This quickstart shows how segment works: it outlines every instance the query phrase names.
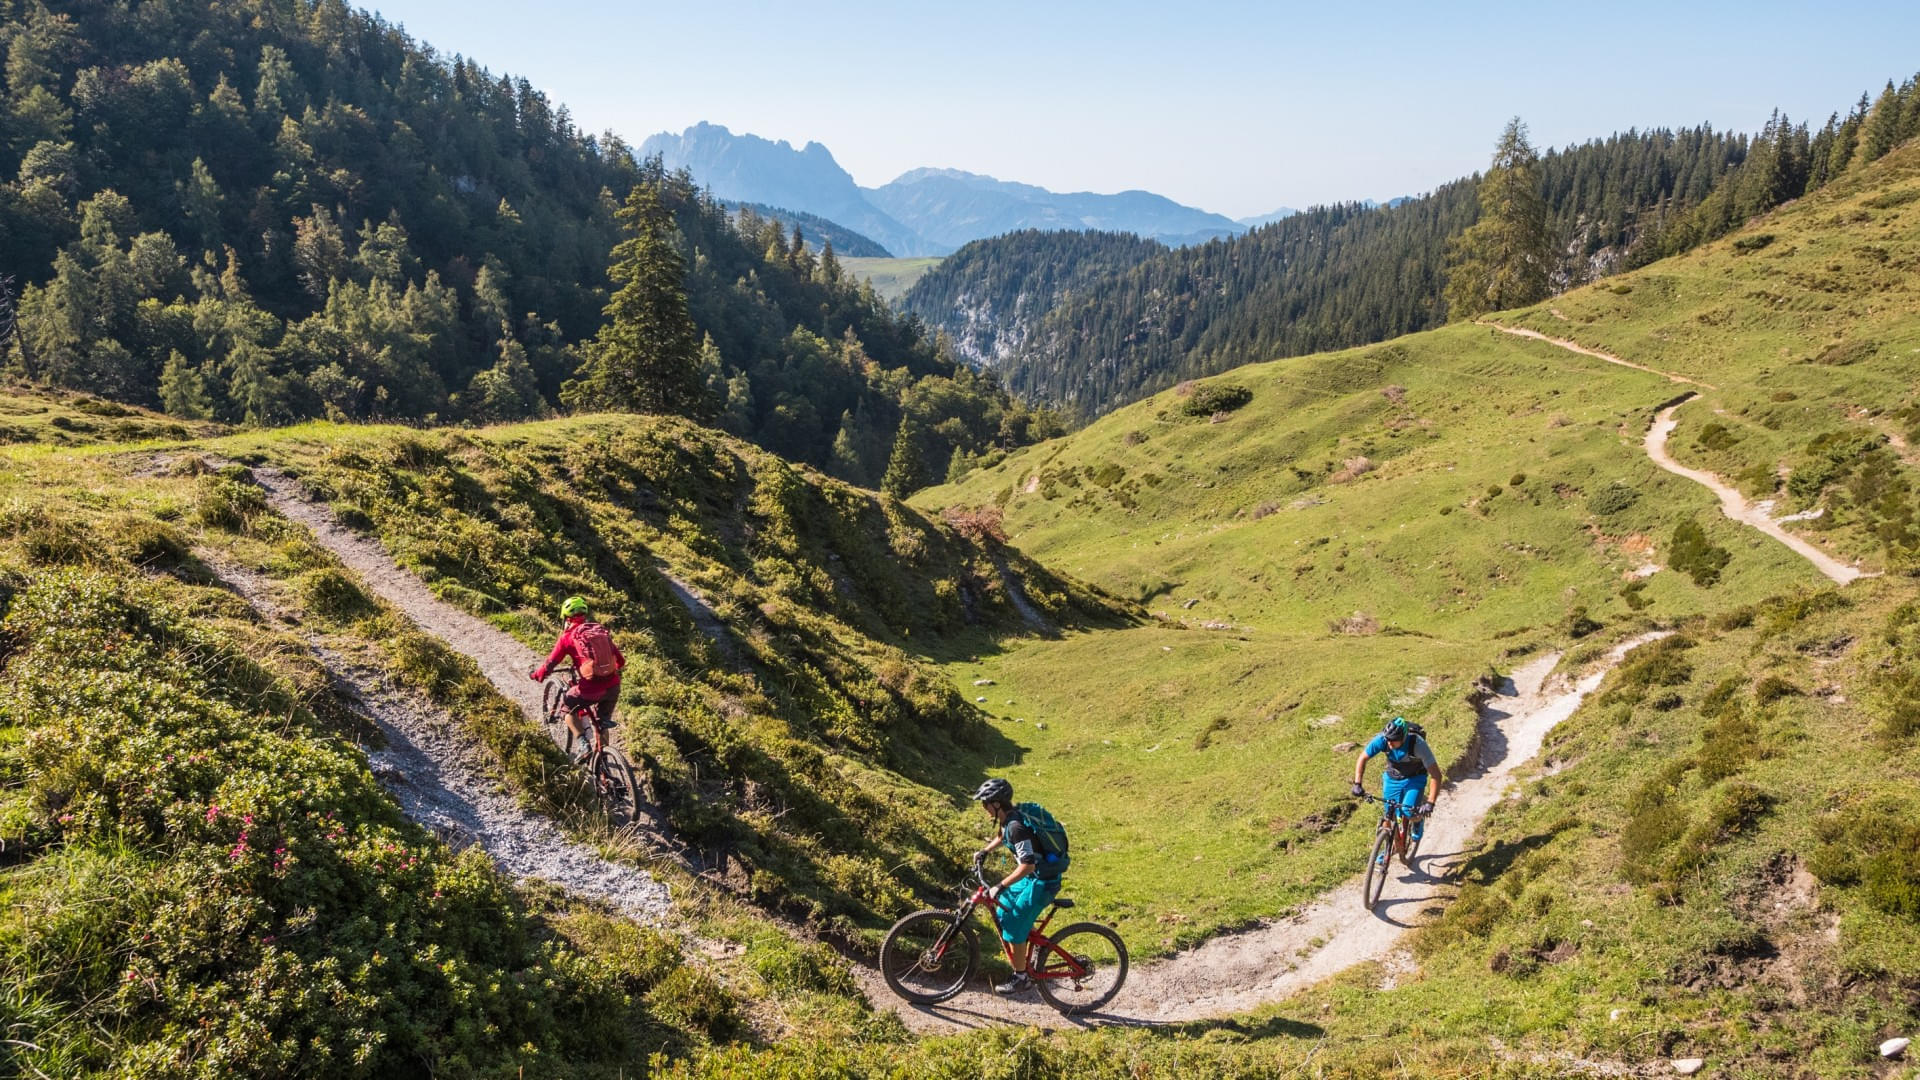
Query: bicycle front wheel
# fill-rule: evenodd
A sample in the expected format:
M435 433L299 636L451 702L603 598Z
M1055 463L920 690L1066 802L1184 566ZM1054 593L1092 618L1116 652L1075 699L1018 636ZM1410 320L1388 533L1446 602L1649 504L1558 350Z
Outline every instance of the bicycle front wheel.
M894 992L911 1003L926 1005L945 1001L959 993L974 973L979 963L979 942L973 927L962 921L956 911L931 909L906 915L890 929L881 946L879 960L882 977Z
M1392 855L1392 828L1383 827L1377 830L1375 843L1367 860L1365 880L1363 884L1363 903L1367 910L1372 911L1382 895L1389 870L1389 861Z
M616 827L624 827L634 823L639 817L638 787L634 769L624 753L616 749L606 749L596 755L591 773L591 783L596 796Z
M1088 922L1071 925L1058 932L1046 946L1037 950L1037 955L1030 964L1036 987L1047 1003L1064 1015L1077 1015L1093 1011L1107 1004L1120 990L1128 974L1129 956L1123 941L1116 931L1105 925Z

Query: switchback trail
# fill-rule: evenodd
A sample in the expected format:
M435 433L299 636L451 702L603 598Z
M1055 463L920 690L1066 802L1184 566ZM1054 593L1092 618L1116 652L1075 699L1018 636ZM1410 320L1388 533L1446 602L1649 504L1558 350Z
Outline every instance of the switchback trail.
M486 753L462 732L457 720L434 706L394 690L380 673L345 657L308 632L306 643L340 688L381 731L387 747L367 753L372 771L408 815L457 849L477 844L504 874L516 879L534 878L559 885L571 893L605 902L635 921L658 924L670 914L669 890L641 868L601 858L591 847L568 839L551 821L521 809L488 771ZM262 616L270 619L282 613L268 578L201 552L218 577Z
M1542 341L1570 351L1595 358L1613 364L1660 376L1676 383L1696 386L1710 390L1718 388L1710 384L1685 376L1660 370L1627 360L1611 354L1584 346L1568 339L1557 338L1529 329L1509 326L1481 319L1480 324L1507 334Z
M1677 423L1675 412L1685 399L1659 412L1645 437L1644 448L1650 459L1661 468L1705 486L1719 498L1723 513L1729 518L1757 529L1776 539L1809 561L1824 575L1838 584L1844 585L1862 576L1872 576L1827 554L1811 543L1787 530L1715 474L1681 465L1667 452L1666 444ZM1555 338L1532 330L1483 321L1482 324L1504 333L1543 341L1567 350L1663 377L1673 382L1696 386L1709 390L1717 388L1705 382L1652 368L1560 338Z
M1546 654L1519 668L1480 710L1482 748L1477 766L1453 780L1440 799L1412 873L1395 861L1380 903L1372 913L1361 905L1357 877L1321 897L1296 915L1245 933L1222 935L1168 959L1135 967L1109 1011L1074 1020L1065 1019L1030 995L1022 1001L999 998L981 984L940 1006L917 1008L891 995L875 971L862 970L870 999L890 1006L914 1030L929 1034L1010 1022L1060 1028L1074 1023L1144 1025L1183 1022L1243 1012L1282 999L1356 964L1388 957L1418 916L1436 910L1448 899L1472 837L1487 812L1503 797L1517 768L1537 753L1550 729L1570 716L1631 648L1665 635L1655 632L1623 642L1574 683L1552 675L1561 653ZM998 946L981 915L982 953ZM1076 909L1065 922L1095 915Z
M1670 406L1658 413L1648 431L1644 444L1647 455L1661 468L1705 486L1719 498L1722 511L1729 518L1764 532L1808 560L1823 574L1838 584L1844 585L1866 574L1862 571L1833 557L1809 542L1785 529L1761 508L1752 504L1739 492L1713 473L1690 468L1675 461L1667 451L1666 444L1677 423L1675 413L1683 402Z

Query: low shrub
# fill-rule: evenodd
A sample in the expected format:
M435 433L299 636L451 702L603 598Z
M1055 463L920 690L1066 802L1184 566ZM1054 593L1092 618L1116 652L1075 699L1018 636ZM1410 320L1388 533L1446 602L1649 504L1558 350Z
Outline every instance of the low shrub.
M1600 516L1609 516L1620 513L1634 504L1640 498L1637 490L1624 484L1614 483L1596 492L1588 501L1590 511Z
M1673 534L1669 551L1669 564L1673 569L1687 574L1698 587L1709 588L1718 583L1721 573L1730 560L1730 552L1709 542L1703 529L1696 522L1686 521L1677 526Z
M1828 886L1859 889L1869 907L1920 922L1920 808L1910 796L1882 794L1816 820L1814 832L1819 842L1807 859L1807 869Z
M1733 250L1739 254L1748 254L1771 245L1776 239L1775 235L1770 233L1760 233L1735 239L1731 245Z
M1210 417L1217 413L1230 413L1248 404L1254 398L1250 388L1234 383L1211 383L1194 386L1181 408L1184 415L1196 417Z

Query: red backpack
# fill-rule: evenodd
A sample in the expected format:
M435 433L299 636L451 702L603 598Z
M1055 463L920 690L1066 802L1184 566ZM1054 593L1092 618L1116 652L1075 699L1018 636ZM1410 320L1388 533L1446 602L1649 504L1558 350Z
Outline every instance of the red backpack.
M602 624L586 620L575 627L572 632L579 663L579 674L584 679L597 679L617 675L621 668L610 633Z

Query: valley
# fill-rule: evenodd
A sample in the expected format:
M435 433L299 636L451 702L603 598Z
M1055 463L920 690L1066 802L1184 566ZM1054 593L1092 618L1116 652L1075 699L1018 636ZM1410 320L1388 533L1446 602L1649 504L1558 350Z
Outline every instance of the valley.
M863 189L830 153L701 124L639 146L585 131L543 92L334 2L0 4L0 790L0 1071L21 1076L664 1078L1903 1076L1920 1015L1920 477L1920 80L1894 84L1825 124L1641 129L1536 153L1515 117L1485 171L1410 197L1229 220L1145 191L1062 193L954 169L917 169ZM877 966L896 919L953 903L993 825L970 795L994 776L1070 833L1069 915L1112 928L1131 958L1121 994L1082 1016L992 986L1013 974L981 914L982 964L950 1001L910 1005ZM535 668L582 604L623 652L613 739L635 766L633 807L610 814L552 722ZM1417 859L1392 863L1378 904L1359 895L1380 811L1349 790L1357 755L1393 716L1414 721L1446 777ZM880 102L862 123L899 140L914 132Z

